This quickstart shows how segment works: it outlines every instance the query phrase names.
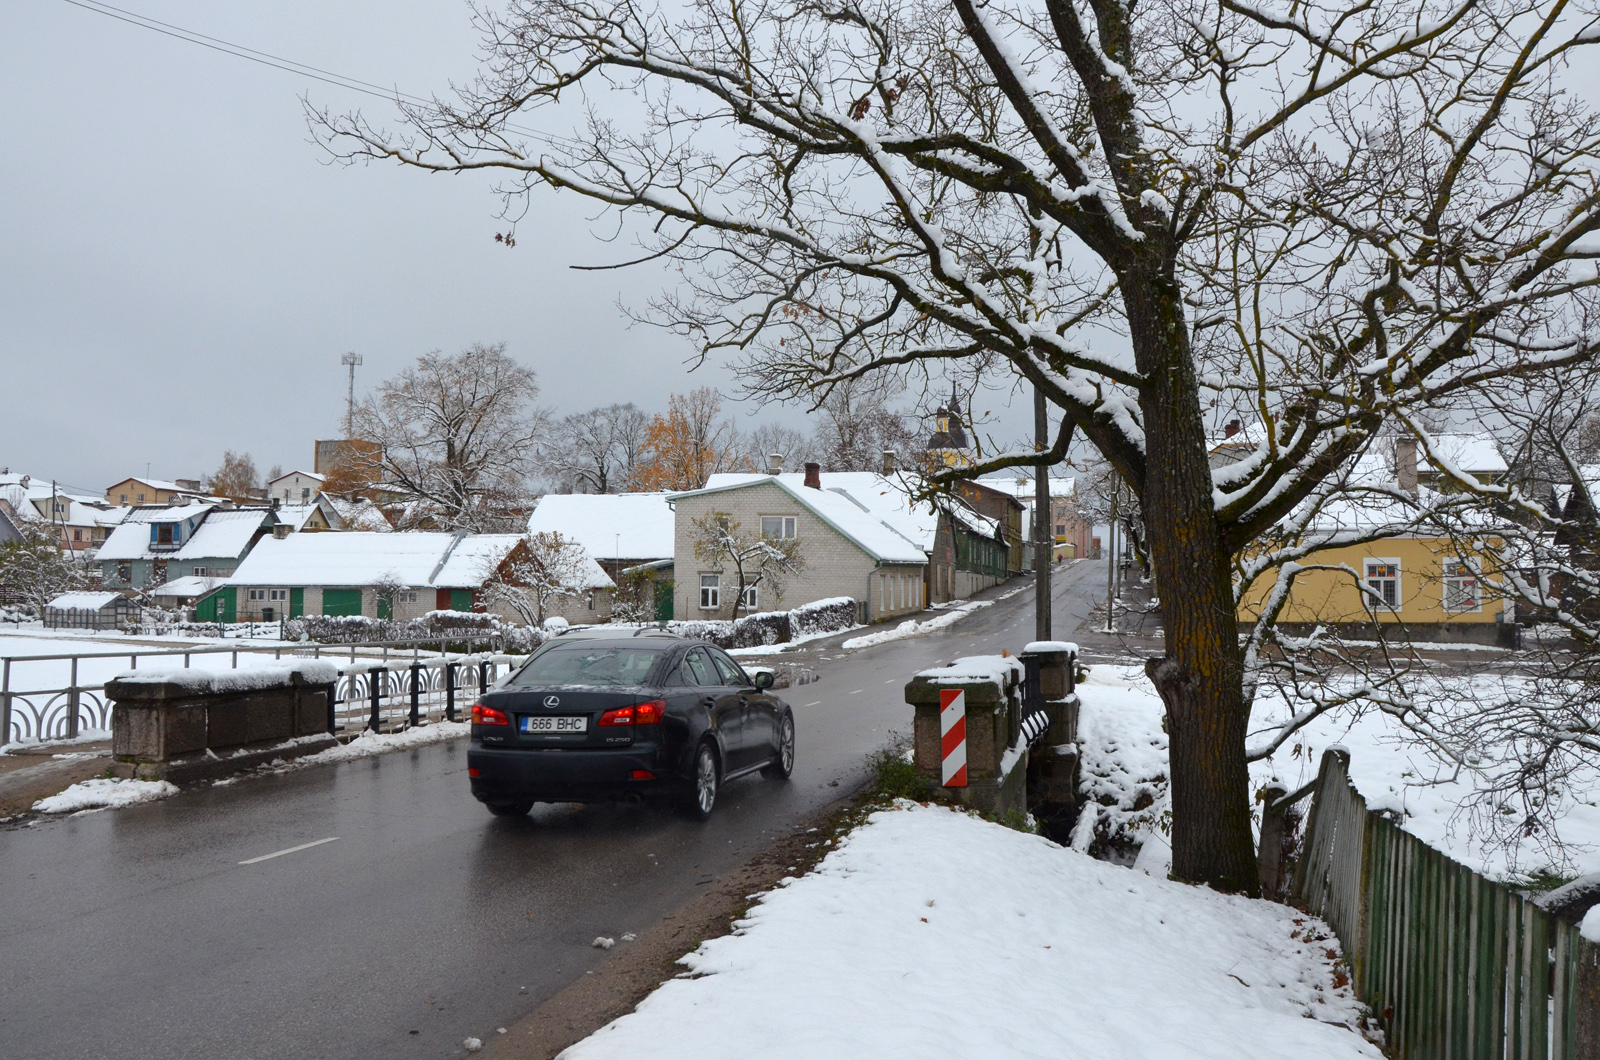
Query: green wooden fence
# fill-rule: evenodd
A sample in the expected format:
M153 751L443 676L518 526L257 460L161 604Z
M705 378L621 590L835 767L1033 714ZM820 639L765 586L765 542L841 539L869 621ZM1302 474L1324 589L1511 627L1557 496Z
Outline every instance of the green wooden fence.
M1580 1011L1580 994L1593 1002L1600 947L1582 940L1576 928L1553 917L1519 895L1439 853L1368 807L1348 778L1349 754L1335 748L1324 753L1294 889L1298 903L1333 926L1351 966L1354 989L1385 1030L1388 1054L1400 1060L1585 1060L1600 1054L1591 1015Z

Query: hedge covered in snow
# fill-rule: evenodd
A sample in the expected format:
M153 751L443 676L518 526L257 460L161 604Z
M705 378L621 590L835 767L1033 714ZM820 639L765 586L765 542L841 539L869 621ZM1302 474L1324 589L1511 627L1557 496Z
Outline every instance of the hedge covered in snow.
M525 653L562 631L563 625L542 630L514 624L494 614L477 612L433 611L416 620L402 621L379 620L362 616L307 616L285 622L285 639L303 639L328 644L375 642L448 642L456 645L470 640L492 640L501 651ZM667 629L685 637L706 640L726 649L762 646L789 642L797 638L850 629L857 625L857 604L852 598L842 597L817 601L789 611L756 613L733 620L667 622Z

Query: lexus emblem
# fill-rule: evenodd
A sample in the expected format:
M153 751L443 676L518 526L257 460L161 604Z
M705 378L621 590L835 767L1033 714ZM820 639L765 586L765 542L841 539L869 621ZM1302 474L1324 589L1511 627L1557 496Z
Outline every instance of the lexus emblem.
M558 706L560 702L559 698L554 695L549 695L543 701L543 705L549 708L553 708Z

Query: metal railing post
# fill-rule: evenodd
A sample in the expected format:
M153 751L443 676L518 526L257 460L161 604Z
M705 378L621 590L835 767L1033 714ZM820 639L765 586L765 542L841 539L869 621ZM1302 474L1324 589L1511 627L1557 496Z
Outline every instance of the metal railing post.
M78 683L78 658L74 656L71 661L68 712L67 737L71 739L76 738L79 732L78 719L79 696Z
M3 661L3 676L0 676L0 744L11 742L11 699L10 684L11 658L7 657Z
M380 704L381 685L386 673L385 668L379 667L368 671L369 676L371 711L368 727L371 731L378 732L381 727Z
M419 687L420 665L414 661L410 668L411 689L409 723L410 727L416 727L419 723L420 691Z
M455 722L455 698L456 688L455 681L457 664L446 661L445 668L446 708L445 714L447 721ZM7 672L9 672L9 660L6 660Z
M479 666L479 682L478 695L481 697L488 689L488 673L489 663L486 661L480 661Z

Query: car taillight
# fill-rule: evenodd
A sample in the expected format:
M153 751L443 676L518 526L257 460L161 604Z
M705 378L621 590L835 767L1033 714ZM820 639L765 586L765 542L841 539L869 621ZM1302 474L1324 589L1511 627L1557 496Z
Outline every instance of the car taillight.
M653 701L633 706L613 709L605 711L597 723L598 726L623 726L657 724L662 720L665 708L665 701Z
M481 776L481 772L479 768L475 767L468 767L468 776L472 778L477 778Z
M640 769L634 769L631 775L633 780L651 780L655 778L655 775L652 771Z
M476 725L504 726L510 724L507 715L503 711L476 703L472 708L472 723Z

